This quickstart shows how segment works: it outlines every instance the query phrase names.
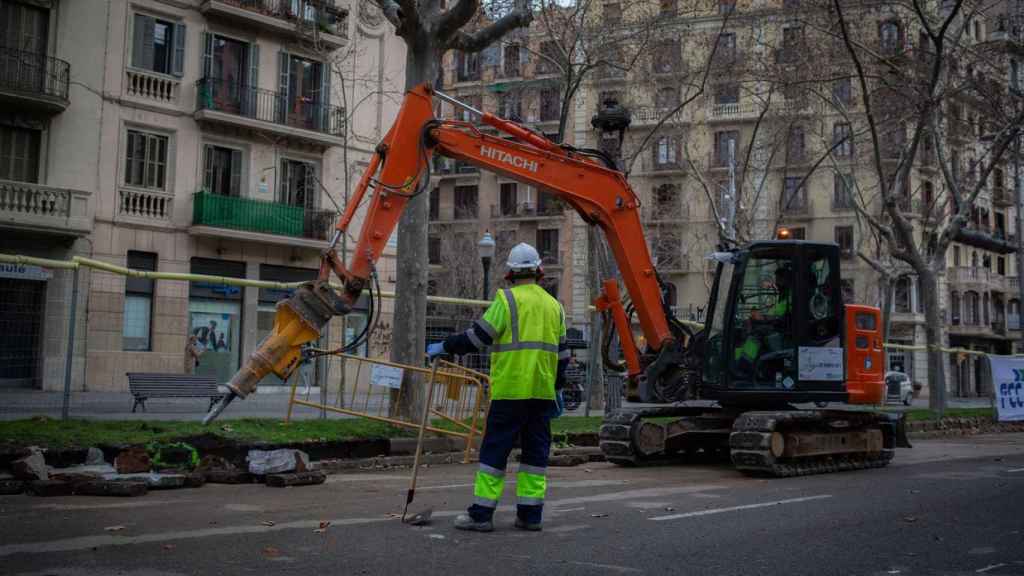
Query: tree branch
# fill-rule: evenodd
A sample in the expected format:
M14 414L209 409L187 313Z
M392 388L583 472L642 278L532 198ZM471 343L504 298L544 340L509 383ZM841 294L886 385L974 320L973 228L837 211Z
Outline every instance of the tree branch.
M492 24L474 33L467 33L461 30L455 32L447 42L446 48L460 50L464 52L478 52L486 48L506 34L515 29L529 26L533 19L533 13L523 10L516 10L511 12Z
M479 0L459 0L456 5L446 12L441 14L438 20L437 29L437 36L443 41L453 35L473 18L480 6Z
M403 19L404 17L402 8L393 0L374 0L376 4L386 19L395 27L396 31L400 30L403 25Z

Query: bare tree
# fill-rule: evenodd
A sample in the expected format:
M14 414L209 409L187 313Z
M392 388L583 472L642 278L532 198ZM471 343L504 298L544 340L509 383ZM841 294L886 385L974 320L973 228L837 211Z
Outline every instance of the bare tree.
M482 13L480 0L459 0L446 10L442 0L373 0L406 44L405 88L410 89L423 83L432 83L437 79L441 58L446 51L454 49L466 52L479 52L512 30L529 25L533 18L532 11L524 5L508 10L494 18ZM400 221L398 232L398 270L391 355L393 361L409 364L420 364L425 346L426 299L428 284L427 248L428 194L420 194L410 199ZM402 405L397 407L399 414L408 415L416 413L422 397L414 379L408 377L403 383ZM486 24L476 26L472 33L463 29L476 19Z
M940 277L945 271L948 246L966 231L991 174L1020 135L1024 118L1018 90L1007 90L1005 61L998 50L972 33L971 22L984 18L991 3L955 1L929 4L921 1L873 3L871 10L836 0L831 0L819 10L829 14L832 25L820 27L844 49L844 57L862 99L854 125L841 140L849 140L854 147L864 146L877 186L877 205L861 205L857 212L877 234L892 258L906 264L918 278L925 318L931 408L941 413L947 404L944 354L945 326L940 299ZM918 206L925 216L915 219L913 176L920 165L929 163L938 173L938 182ZM921 30L915 45L907 37L910 30ZM978 114L963 113L973 108Z

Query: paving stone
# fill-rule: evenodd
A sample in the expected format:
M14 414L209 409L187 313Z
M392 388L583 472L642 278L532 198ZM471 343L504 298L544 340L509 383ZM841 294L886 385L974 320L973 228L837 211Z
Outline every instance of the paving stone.
M326 480L326 475L318 471L308 471L306 472L301 472L281 474L270 474L266 476L266 485L273 487L280 487L310 485L321 484Z

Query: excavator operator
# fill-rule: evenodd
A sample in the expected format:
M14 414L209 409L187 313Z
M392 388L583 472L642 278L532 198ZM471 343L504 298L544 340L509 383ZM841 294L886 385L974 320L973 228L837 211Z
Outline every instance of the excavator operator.
M467 513L455 518L456 529L488 532L493 530L493 515L502 494L508 457L518 439L522 452L516 480L517 506L516 529L541 531L542 512L546 489L546 471L551 441L550 420L561 413L560 391L565 381L565 371L570 355L566 340L564 313L560 303L537 283L543 276L540 257L536 249L521 242L510 251L505 279L512 285L497 292L494 301L482 317L469 330L428 346L427 354L432 357L445 353L463 355L490 347L491 402L474 485L474 502Z
M752 311L750 315L750 328L742 345L735 349L735 357L736 365L742 373L752 374L755 363L765 343L774 348L780 348L787 332L789 320L792 310L792 291L790 287L790 282L792 275L792 267L787 263L782 263L775 269L774 278L775 303L764 309ZM751 325L756 323L770 326L770 332L763 335L755 332Z

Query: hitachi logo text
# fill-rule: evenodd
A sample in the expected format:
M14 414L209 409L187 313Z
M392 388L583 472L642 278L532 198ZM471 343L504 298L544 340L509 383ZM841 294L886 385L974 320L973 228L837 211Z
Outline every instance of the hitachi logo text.
M522 168L534 172L538 172L538 165L536 161L530 161L525 158L508 153L501 150L492 148L488 146L480 146L480 152L481 156L500 161L511 165L518 168Z

